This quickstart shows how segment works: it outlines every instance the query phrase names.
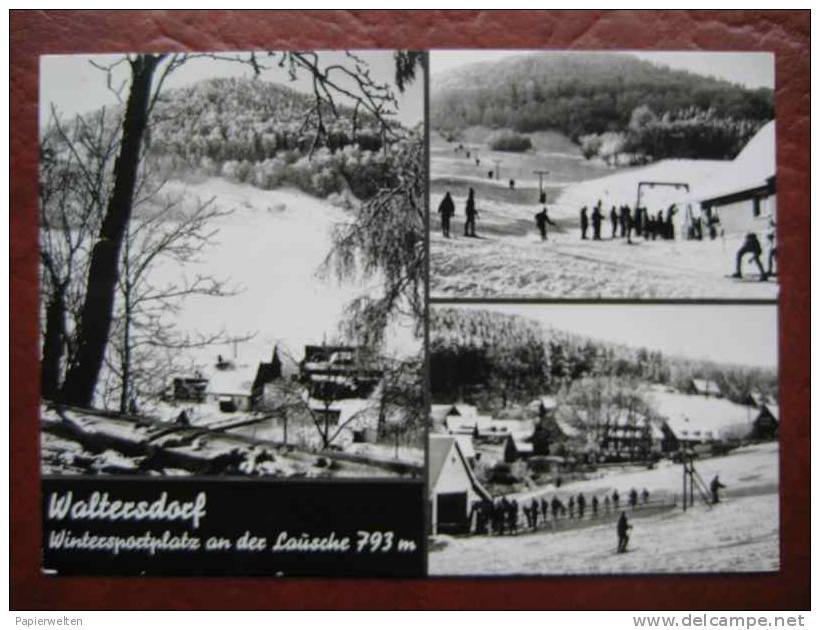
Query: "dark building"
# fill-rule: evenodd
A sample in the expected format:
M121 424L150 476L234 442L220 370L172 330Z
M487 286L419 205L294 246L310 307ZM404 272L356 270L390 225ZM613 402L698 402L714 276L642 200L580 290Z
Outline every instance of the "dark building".
M309 389L310 397L337 400L348 398L368 398L382 378L383 372L368 353L362 347L350 346L306 345L304 358L299 364L299 380Z

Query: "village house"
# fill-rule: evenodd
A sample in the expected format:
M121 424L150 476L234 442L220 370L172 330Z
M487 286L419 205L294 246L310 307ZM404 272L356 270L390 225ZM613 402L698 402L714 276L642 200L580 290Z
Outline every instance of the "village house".
M705 396L722 397L722 393L719 386L715 381L706 379L694 378L689 380L685 393L696 395Z
M428 477L429 527L432 534L457 534L469 532L470 526L471 507L478 501L489 500L490 496L477 479L459 443L455 436L430 434L428 440Z
M255 375L255 370L250 365L237 365L233 360L225 359L220 355L209 378L206 390L206 401L218 404L221 412L251 411L253 407L251 388Z
M779 405L772 403L763 403L759 408L758 413L753 422L753 428L751 438L755 440L765 441L777 439L779 430Z
M304 357L299 364L299 379L310 391L310 395L319 398L341 399L346 398L367 398L382 379L383 371L377 367L364 349L360 347L340 345L306 345Z
M719 177L693 188L689 203L699 205L705 215L718 219L720 227L726 234L754 232L768 232L776 220L775 133L775 122L771 121L762 127L735 158Z
M657 387L652 390L649 402L658 420L662 423L661 427L664 435L662 446L663 452L672 452L682 448L694 448L702 446L733 445L750 438L753 432L753 423L756 416L748 406L735 404L725 399L680 393L670 388Z

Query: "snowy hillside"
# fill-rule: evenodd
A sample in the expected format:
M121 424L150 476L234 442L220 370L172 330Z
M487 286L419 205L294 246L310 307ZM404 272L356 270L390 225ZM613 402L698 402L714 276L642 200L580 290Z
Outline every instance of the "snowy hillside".
M429 563L431 575L540 574L557 575L576 574L715 572L731 571L750 572L779 570L778 448L776 443L739 449L728 456L708 459L696 464L700 474L708 480L717 473L727 486L725 501L711 508L701 503L684 513L680 507L646 516L632 515L629 553L615 554L617 538L613 519L598 525L553 533L547 530L505 537L474 536L467 538L439 537L436 542L440 547L430 553ZM668 462L655 469L614 472L600 479L563 485L557 496L565 498L571 493L600 494L617 489L624 494L631 487L648 489L653 497L664 495L668 497L680 492L681 466ZM536 492L517 496L519 501L530 499Z
M186 301L178 317L179 328L188 331L216 332L224 330L231 335L255 334L251 340L238 345L238 360L255 365L258 361L269 360L274 345L280 343L283 350L301 360L303 345L337 338L342 314L349 301L369 288L354 282L339 284L332 273L326 278L318 272L331 247L331 231L334 225L348 221L349 217L342 209L293 189L263 191L247 185L231 183L219 178L212 178L196 184L169 183L168 190L203 200L213 197L218 208L235 211L215 224L215 244L204 252L200 262L181 270L175 265L158 266L155 272L157 282L170 281L181 273L189 276L212 275L242 289L237 296L220 298L195 296ZM407 328L395 327L389 345L403 353L414 352L418 347ZM233 347L192 350L189 359L199 365L210 365L218 352L232 357Z

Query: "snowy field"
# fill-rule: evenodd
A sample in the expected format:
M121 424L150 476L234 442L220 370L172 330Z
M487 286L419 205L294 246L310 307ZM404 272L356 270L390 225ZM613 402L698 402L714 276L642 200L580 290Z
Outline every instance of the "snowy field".
M744 280L729 279L735 268L735 255L744 235L732 234L712 241L663 240L649 241L635 237L631 246L623 238L611 239L611 226L608 215L611 197L617 193L634 206L635 187L630 185L628 192L611 190L609 175L633 171L637 182L649 172L653 179L673 181L684 176L699 179L714 177L725 164L706 161L669 160L641 169L610 169L575 155L562 143L560 152L550 151L547 140L535 150L523 154L486 152L487 160L502 159L501 181L488 180L484 160L480 167L448 146L434 141L431 150L431 197L430 292L432 297L550 298L735 299L776 299L778 290L776 281L759 282L756 269L750 260L744 261ZM603 241L580 240L579 210L582 205L592 206L603 197L606 215L601 232ZM532 172L536 167L551 171L544 182L552 222L547 243L540 241L533 215L540 210L537 179ZM464 211L468 187L475 188L478 213L476 232L479 238L463 237ZM451 239L443 238L437 208L446 190L452 193L457 210L451 225ZM669 205L669 199L657 197L645 201L653 211ZM507 178L518 174L515 191L507 188ZM593 237L591 224L587 238Z
M724 500L711 508L700 502L684 513L680 507L649 515L631 517L629 553L616 554L617 537L613 518L603 524L553 533L545 530L513 536L495 537L477 536L458 538L438 536L429 557L430 574L437 575L661 573L702 572L754 572L777 571L779 564L778 446L773 443L740 449L726 456L701 460L695 465L707 483L716 473L727 487ZM678 493L682 480L681 466L666 462L654 470L627 469L610 472L605 478L563 485L559 494L609 492L616 487L623 497L630 487L648 488L653 496ZM519 501L540 494L531 492L517 495Z
M301 360L304 344L329 343L338 338L340 322L347 304L355 297L371 289L378 289L378 281L371 280L369 287L357 282L339 283L334 274L322 275L318 270L331 248L331 234L333 227L351 220L345 210L294 189L262 190L249 185L232 183L220 178L211 178L195 184L169 183L167 190L204 201L213 198L215 206L233 212L215 222L214 244L203 253L200 262L181 269L173 264L159 267L154 271L157 283L172 281L179 275L211 275L241 289L237 296L221 298L195 296L188 299L177 317L177 323L182 330L209 333L224 331L233 336L252 334L252 339L237 345L237 363L256 367L258 362L270 360L274 345L297 361ZM413 340L410 325L393 328L387 344L398 354L417 352L419 342ZM189 352L192 363L211 366L218 353L233 358L233 347L226 346Z

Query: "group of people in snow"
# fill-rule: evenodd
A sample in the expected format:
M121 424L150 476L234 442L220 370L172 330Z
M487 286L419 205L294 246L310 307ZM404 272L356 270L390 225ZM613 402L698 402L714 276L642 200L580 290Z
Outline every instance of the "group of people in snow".
M637 207L633 210L629 205L612 206L608 214L611 230L611 239L626 238L628 243L632 243L632 235L642 237L646 240L675 240L674 216L678 212L674 203L665 210L660 210L655 214L649 212L646 207ZM602 240L602 232L606 219L607 214L603 207L602 201L598 200L590 214L586 205L580 211L581 240L588 240L589 225L593 226L591 240ZM697 218L693 225L691 236L699 240L703 238L703 227L701 218ZM717 234L714 222L709 221L709 229L711 238L716 238Z
M514 535L521 531L536 531L541 527L553 526L560 521L580 521L586 519L595 519L620 511L616 526L618 540L617 553L626 553L630 537L629 532L632 528L628 521L626 509L621 509L621 497L617 489L610 494L605 494L602 500L595 494L588 503L586 496L580 491L577 495L571 495L565 504L555 494L549 502L544 496L519 503L515 498L502 497L494 501L489 499L474 502L469 515L470 529L471 533L481 535ZM644 506L649 504L650 494L646 488L640 493L633 487L627 495L627 505L633 511L640 505ZM720 500L720 490L726 488L717 475L710 482L711 504L718 504ZM523 512L524 522L519 518Z
M565 502L554 495L549 502L544 496L519 503L515 498L502 497L494 501L488 499L474 502L470 514L471 533L482 535L497 535L516 534L520 531L536 531L541 527L547 527L562 521L567 522L594 519L617 512L621 507L621 497L616 489L610 494L601 497L594 495L589 499L582 493L570 496ZM645 488L640 493L634 488L629 491L627 499L628 506L634 510L640 505L648 505L650 496L649 491Z
M438 212L441 216L442 235L446 238L450 238L450 226L452 217L455 215L455 204L449 191L447 191L438 208ZM471 237L476 237L476 225L475 221L478 214L475 204L475 197L474 190L470 187L465 207L465 213L464 236Z

